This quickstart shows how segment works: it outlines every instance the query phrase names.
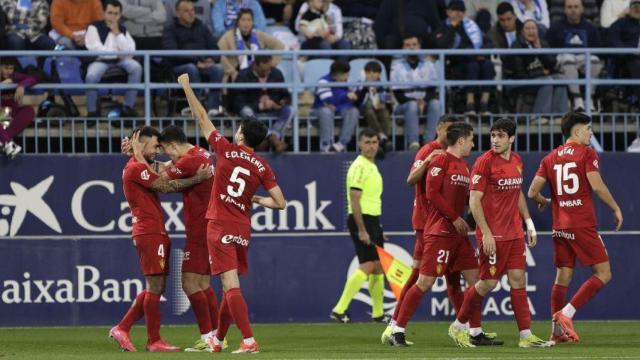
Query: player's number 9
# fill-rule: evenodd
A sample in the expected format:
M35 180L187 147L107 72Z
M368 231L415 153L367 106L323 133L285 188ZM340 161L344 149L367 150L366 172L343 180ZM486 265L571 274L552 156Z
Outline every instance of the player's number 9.
M570 162L565 164L558 164L554 165L554 169L556 173L556 190L558 196L563 195L563 191L567 194L574 194L578 191L579 187L579 179L576 173L570 173L570 169L577 167L576 162ZM572 182L570 186L564 183L568 181Z
M240 166L236 166L233 171L230 178L230 182L235 183L238 185L236 190L232 185L227 185L227 191L230 196L235 197L239 197L243 194L246 184L245 180L238 176L241 174L248 176L250 175L250 171Z

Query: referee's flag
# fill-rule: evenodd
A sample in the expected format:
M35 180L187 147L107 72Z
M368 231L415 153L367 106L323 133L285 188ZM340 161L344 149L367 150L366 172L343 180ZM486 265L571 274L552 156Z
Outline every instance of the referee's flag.
M412 268L394 257L380 246L376 246L376 248L382 267L388 282L397 300L399 298L404 285L407 281L411 273Z

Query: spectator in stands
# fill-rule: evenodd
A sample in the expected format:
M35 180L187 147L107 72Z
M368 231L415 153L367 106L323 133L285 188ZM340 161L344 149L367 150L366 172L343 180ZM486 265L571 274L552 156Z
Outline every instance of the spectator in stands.
M163 34L163 49L168 50L218 50L215 40L209 29L195 16L194 4L189 0L179 0L176 4L176 17L171 25L165 27ZM221 83L224 75L222 67L210 56L182 56L170 58L176 75L187 73L194 83L208 82L213 83ZM222 111L221 106L220 89L211 89L208 94L207 103L210 116L215 116ZM187 109L183 109L182 113L185 117L188 113Z
M496 12L498 17L498 20L489 32L488 35L489 39L495 48L510 48L514 42L516 42L518 35L521 31L523 26L522 22L516 16L513 6L508 2L502 2L497 8Z
M264 145L260 150L265 150L271 145L276 152L284 152L288 146L284 141L284 130L293 117L294 111L291 105L291 96L287 90L283 88L264 89L244 89L232 91L234 111L244 117L255 117L259 118L270 117L277 119L271 124ZM284 83L284 77L281 71L273 66L271 55L257 55L251 66L240 71L236 79L236 83Z
M122 6L119 0L104 0L104 19L88 26L85 39L86 47L89 51L135 51L136 45L132 37L125 27L119 24L121 16ZM113 56L100 56L88 66L85 82L89 84L99 83L105 71L112 67L119 67L126 71L128 83L133 84L140 83L142 74L142 66L130 56ZM133 89L128 89L125 94L124 106L122 112L122 117L136 117L135 105L137 90ZM98 90L87 90L87 107L88 117L99 117L100 115L97 109Z
M380 140L379 155L383 156L385 151L390 150L391 143L388 141L391 134L391 121L389 111L387 107L390 97L386 89L380 85L375 86L363 86L359 87L357 104L362 113L368 127L377 131ZM370 61L364 65L364 81L369 82L378 82L381 80L382 66L378 61Z
M628 15L629 11L630 0L604 0L601 7L600 14L600 25L604 28L609 28L615 21Z
M599 32L597 28L591 23L583 18L583 9L581 0L566 0L565 5L565 18L556 22L552 23L551 27L546 34L546 38L552 48L582 48L601 47L601 42ZM586 58L584 54L558 54L558 65L562 74L568 79L578 79L580 73L584 74ZM580 92L580 87L577 85L569 85L569 94L572 99L574 110L579 109L585 109L584 99ZM597 79L604 65L596 55L591 55L591 77ZM592 89L592 95L595 91L595 85ZM594 108L593 100L590 105Z
M313 105L313 114L318 118L320 135L320 152L328 152L332 151L343 152L353 136L359 119L359 110L353 105L357 100L357 94L346 87L325 87L324 84L344 82L348 80L350 69L349 64L340 60L336 60L331 64L330 73L324 76L319 80L315 95L315 101ZM336 112L342 117L343 124L338 142L334 143L335 119Z
M631 0L628 11L628 15L615 21L611 26L609 30L609 38L611 46L621 48L637 48L640 43L640 0ZM623 72L627 72L632 79L640 79L640 56L636 54L625 54L617 57L616 66L620 68L616 70ZM632 87L636 103L633 105L638 105L640 101L640 86L636 85Z
M209 30L213 35L214 31L212 20L212 9L211 0L190 0L193 4L196 18L200 20ZM168 25L172 25L176 16L176 12L177 4L180 0L163 0L166 6L165 8L167 13L165 26Z
M538 24L544 26L545 30L549 28L550 24L549 11L546 0L509 0L513 7L516 15L520 21L523 21L530 18L535 20Z
M587 20L596 25L598 25L600 20L598 4L602 3L602 0L582 0L584 11L583 17ZM565 4L565 0L547 0L549 7L550 19L552 23L563 19L565 15L564 12ZM624 0L628 4L628 0Z
M38 82L35 78L15 71L18 63L16 59L11 57L0 57L0 83L17 83L16 89L6 89L1 92L0 105L3 110L9 108L9 114L11 121L9 125L6 129L0 123L0 151L12 159L21 151L22 147L14 143L12 139L30 125L33 121L35 117L35 112L32 106L24 106L22 102L25 91L24 89L34 85Z
M275 20L275 22L280 23L288 23L291 19L293 15L293 6L296 0L260 0L260 3L266 18Z
M374 29L379 48L384 49L397 49L402 47L404 37L409 34L419 34L424 37L441 26L436 1L412 0L382 0L374 24Z
M342 15L341 9L329 0L309 0L300 7L300 12L296 21L296 29L305 39L301 45L301 49L312 49L329 50L334 49L338 50L351 48L350 44L342 38L343 34ZM349 57L342 57L342 61L347 61Z
M438 48L461 49L480 49L484 46L483 35L476 23L465 16L465 6L463 0L452 0L447 7L447 14L448 18L446 22L434 35L434 43ZM455 77L462 77L466 80L492 80L495 76L495 72L493 64L490 57L482 55L477 56L473 55L465 56L453 56L449 58L451 68ZM474 87L466 87L466 114L471 115L476 114L476 107L475 94L478 89ZM489 113L489 103L490 93L488 87L479 87L481 93L479 110L481 114L485 115Z
M550 79L559 77L553 75L556 64L556 57L551 54L540 54L538 55L529 55L507 56L503 56L503 73L505 78L518 79ZM524 86L511 87L508 93L525 94L530 94L535 96L535 101L533 107L533 114L548 114L552 113L563 114L568 111L568 99L567 90L565 85L534 85L532 86ZM539 37L538 27L537 22L533 19L528 19L524 22L522 31L512 46L512 48L528 48L532 49L549 48L548 43ZM515 112L531 112L531 109L525 109L521 107L517 107Z
M162 33L167 17L165 5L161 0L122 0L123 7L122 12L123 25L128 31L134 39L137 49L142 50L157 50L162 49Z
M103 12L101 0L53 0L51 4L51 20L52 30L49 35L56 43L61 45L68 49L85 49L85 35L88 25L92 23L103 19Z
M50 12L47 0L33 0L29 1L7 0L2 0L2 7L7 19L7 35L8 49L13 50L53 50L55 47L55 42L45 34L45 30L49 17Z
M410 150L416 150L420 147L419 136L419 118L426 113L426 125L423 139L425 143L435 138L436 124L440 115L440 103L435 93L435 87L429 87L422 85L411 85L411 82L424 81L436 81L438 77L437 71L433 63L416 55L409 55L402 59L398 59L393 62L391 67L390 80L394 82L403 81L408 85L397 85L392 87L395 98L398 103L394 111L396 114L403 115L405 128L405 138ZM421 42L419 37L415 35L406 35L403 41L403 50L421 50Z
M254 26L257 30L266 31L266 19L258 0L216 0L212 13L212 20L214 28L214 36L217 38L221 37L226 31L231 30L235 27L240 10L245 9L252 9L254 20Z
M487 33L491 28L493 23L496 21L495 16L498 5L500 1L498 0L464 0L466 9L466 15L477 23L483 33Z
M226 32L218 41L218 47L222 50L248 50L257 51L261 49L283 50L284 46L279 40L267 33L254 29L253 17L253 13L251 9L241 9L238 14L237 23L235 28ZM229 81L233 82L238 74L238 71L249 68L254 60L255 54L250 55L230 56L222 56L221 61L224 69L225 77ZM275 66L281 61L281 57L273 57L270 65Z

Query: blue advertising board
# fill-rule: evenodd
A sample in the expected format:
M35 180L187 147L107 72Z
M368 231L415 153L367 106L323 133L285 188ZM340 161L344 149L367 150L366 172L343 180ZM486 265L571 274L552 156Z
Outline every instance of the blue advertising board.
M117 155L25 156L0 164L0 326L41 325L108 324L118 320L144 285L135 250L130 239L131 215L122 191L121 172L127 159ZM302 155L266 156L288 201L287 208L279 212L255 206L252 218L253 235L250 252L250 275L242 279L242 288L251 312L251 320L257 322L295 322L326 321L341 292L345 279L357 266L352 243L346 232L345 174L354 154L322 155ZM627 299L635 294L636 254L640 254L638 207L640 190L634 180L640 168L640 156L629 154L601 154L603 177L621 205L626 221L622 232L614 234L610 211L596 200L600 230L612 260L613 280L596 298L580 311L579 318L604 319L640 319L640 309ZM390 239L386 247L393 255L410 264L414 239L410 222L414 191L404 183L414 155L409 153L395 153L378 162L384 181L382 224ZM170 281L162 303L163 323L193 322L188 300L181 290L180 271L185 230L181 194L161 195L168 234L172 240ZM527 288L534 319L549 319L549 294L555 274L550 235L540 235L538 246L527 251L528 273ZM452 311L443 281L438 281L422 304L417 316L421 319L447 319ZM507 282L505 278L484 304L485 319L509 319L512 313ZM365 284L351 305L352 316L357 320L368 319L370 299ZM526 190L543 154L523 154ZM538 231L550 231L551 212L539 213L530 206ZM589 274L587 268L576 272L570 295ZM385 309L392 310L396 303L389 288L385 292ZM217 278L214 283L220 296Z

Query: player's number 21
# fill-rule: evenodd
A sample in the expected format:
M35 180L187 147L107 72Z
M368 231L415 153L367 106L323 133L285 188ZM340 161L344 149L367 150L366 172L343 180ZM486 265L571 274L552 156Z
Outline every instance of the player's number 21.
M563 195L563 191L567 194L574 194L578 191L579 187L579 179L576 173L570 173L570 169L577 167L576 162L570 162L563 164L558 164L554 165L554 169L556 173L556 190L558 196ZM570 186L564 183L568 181L572 182Z
M246 184L245 180L238 176L241 174L248 176L250 175L250 171L240 166L236 166L233 171L230 178L230 182L235 183L238 185L236 190L232 185L227 185L227 191L230 196L235 197L239 197L243 194Z

